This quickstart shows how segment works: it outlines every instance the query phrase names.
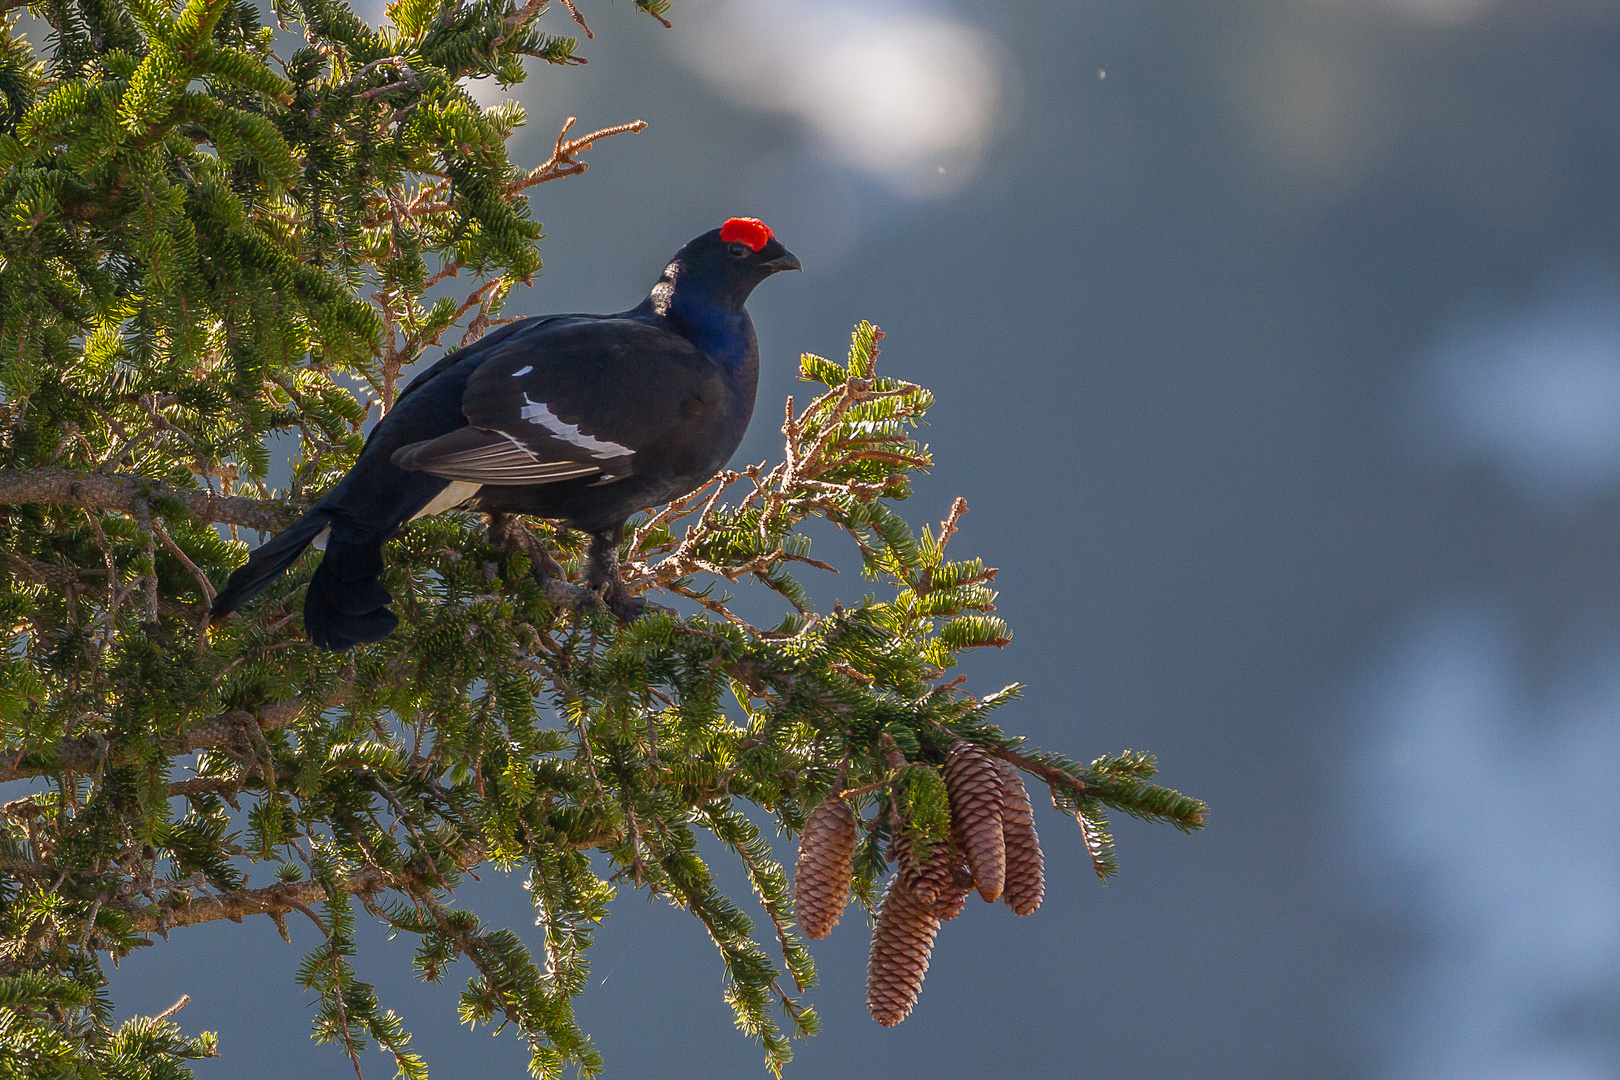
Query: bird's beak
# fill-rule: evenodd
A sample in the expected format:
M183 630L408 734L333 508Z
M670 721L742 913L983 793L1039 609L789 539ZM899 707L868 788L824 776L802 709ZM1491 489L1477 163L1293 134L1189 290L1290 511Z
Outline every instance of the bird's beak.
M801 270L802 266L798 258L790 252L761 265L768 273L790 270Z

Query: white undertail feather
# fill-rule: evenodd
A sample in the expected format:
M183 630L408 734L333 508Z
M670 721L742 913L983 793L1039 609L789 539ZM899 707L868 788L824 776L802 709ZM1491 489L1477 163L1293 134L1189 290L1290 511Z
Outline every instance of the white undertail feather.
M450 509L472 497L481 488L481 484L462 481L451 481L446 488L425 507L414 516L411 520L440 513Z

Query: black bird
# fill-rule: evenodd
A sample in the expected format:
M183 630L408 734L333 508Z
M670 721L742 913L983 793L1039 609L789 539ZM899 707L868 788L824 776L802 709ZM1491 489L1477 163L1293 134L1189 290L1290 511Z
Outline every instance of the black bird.
M590 583L621 618L633 618L643 605L624 594L615 558L627 518L694 488L724 465L740 443L753 411L758 374L758 339L744 303L760 281L801 264L758 219L735 218L681 247L642 303L618 315L555 315L514 322L445 357L412 380L371 433L361 455L344 479L297 522L257 549L215 598L211 616L216 623L269 586L310 545L324 539L325 554L305 594L305 632L322 648L338 651L383 638L398 625L383 584L381 548L405 522L476 499L479 510L554 518L591 535Z

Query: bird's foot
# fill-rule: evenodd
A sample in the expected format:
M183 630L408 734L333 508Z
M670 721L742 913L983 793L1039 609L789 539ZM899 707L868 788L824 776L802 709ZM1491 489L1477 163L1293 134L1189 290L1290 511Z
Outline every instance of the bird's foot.
M529 559L532 577L549 597L555 584L567 584L561 567L541 541L512 514L494 512L487 514L487 528L490 538L504 550L525 555Z
M622 622L629 623L645 614L655 611L675 615L673 610L651 602L642 597L633 595L625 587L618 559L618 548L622 535L620 529L593 534L587 561L587 582L600 598L602 603Z
M638 596L627 596L610 589L602 594L602 602L615 616L621 623L629 623L634 621L647 611L647 600Z
M603 604L623 623L630 623L644 615L658 613L674 616L679 615L673 609L653 602L642 596L631 595L621 586L615 589L611 584L600 593Z

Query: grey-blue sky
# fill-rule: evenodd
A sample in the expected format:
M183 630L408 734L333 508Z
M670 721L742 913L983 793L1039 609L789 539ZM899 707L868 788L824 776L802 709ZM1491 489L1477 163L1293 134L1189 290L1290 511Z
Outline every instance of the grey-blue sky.
M774 282L752 302L765 356L760 416L741 457L775 455L774 416L801 348L837 355L854 319L883 325L889 370L929 384L942 398L928 435L940 462L911 511L935 519L958 492L974 507L959 542L1002 568L1000 608L1017 633L1012 647L968 666L982 688L1018 678L1031 690L1004 723L1078 755L1137 745L1160 753L1165 779L1213 803L1213 827L1195 838L1120 822L1123 877L1105 889L1091 880L1073 827L1038 809L1051 874L1046 906L1025 921L976 904L943 934L919 1010L893 1032L873 1026L862 1010L865 932L853 917L816 951L825 1034L803 1046L790 1074L799 1078L930 1075L1295 1077L1390 1076L1391 1035L1374 1021L1447 950L1418 894L1372 904L1361 891L1356 827L1379 788L1352 786L1380 714L1360 702L1413 631L1455 599L1483 598L1512 630L1513 649L1468 653L1513 666L1530 686L1553 679L1569 653L1618 629L1620 498L1611 480L1585 491L1575 512L1551 513L1486 453L1425 462L1409 438L1410 400L1424 363L1468 311L1532 311L1573 265L1612 274L1620 264L1620 4L1591 0L1235 2L1107 1L963 5L947 11L999 38L1015 66L1021 104L966 185L936 200L912 200L824 158L802 120L719 97L628 4L585 8L598 32L586 69L540 71L523 89L533 125L518 153L537 160L564 114L593 126L643 116L653 127L597 146L590 174L539 191L548 266L516 311L610 310L631 304L679 242L733 213L763 215L810 264L802 278ZM717 964L699 927L680 913L625 893L604 928L583 1013L617 1077L759 1076L757 1050L729 1028ZM344 1075L341 1055L306 1044L308 1017L290 975L302 950L281 945L269 924L191 929L127 962L113 984L123 1008L151 1011L190 991L189 1026L219 1028L227 1057L201 1076ZM408 1016L439 1078L522 1075L519 1047L457 1029L451 992L412 985L406 946L376 942L361 967ZM1615 1044L1566 1024L1544 1075L1620 1076ZM492 920L525 921L525 895L496 874L465 897ZM1587 997L1601 1010L1620 979L1610 968ZM1459 813L1401 792L1412 813ZM845 577L817 587L827 599L861 587ZM1536 725L1535 708L1490 721ZM1451 888L1483 887L1460 870Z

